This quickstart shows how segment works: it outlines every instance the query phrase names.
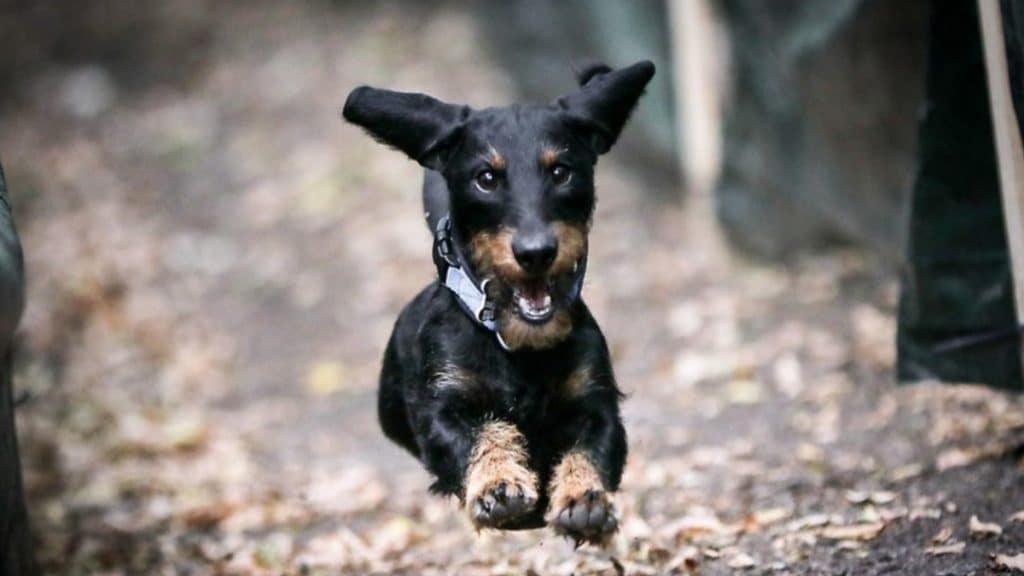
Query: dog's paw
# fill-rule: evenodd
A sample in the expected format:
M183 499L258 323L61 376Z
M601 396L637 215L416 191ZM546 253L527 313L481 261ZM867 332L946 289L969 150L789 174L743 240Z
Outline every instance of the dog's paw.
M603 544L619 527L614 507L606 491L591 488L577 497L567 497L552 507L555 512L549 521L556 532L572 539L578 544L587 543Z
M465 502L468 515L476 528L501 528L512 524L526 515L532 513L538 500L537 476L528 466L528 457L523 436L513 425L502 422L491 422L480 429L467 472Z
M470 518L477 528L500 528L516 521L533 511L538 499L536 490L531 486L524 483L501 480L471 500L469 507Z
M610 496L603 487L600 474L587 455L581 452L570 452L565 454L553 472L550 489L550 503L546 517L547 522L557 533L573 539L577 544L588 543L603 545L618 528L618 522Z

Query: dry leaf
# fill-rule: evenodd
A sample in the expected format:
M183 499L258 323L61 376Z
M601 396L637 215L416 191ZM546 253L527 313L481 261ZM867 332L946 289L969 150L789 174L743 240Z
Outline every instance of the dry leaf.
M1002 528L998 524L982 522L976 515L972 515L969 521L969 527L971 535L982 536L992 535L997 536L1002 533Z
M790 517L792 513L788 508L777 507L779 508L773 508L755 511L750 520L754 527L766 526L777 523Z
M791 531L799 531L811 528L819 528L826 525L830 522L830 517L826 514L813 514L795 520L788 525L788 529Z
M940 546L934 546L926 548L926 554L933 556L952 555L957 555L962 554L966 545L963 541L956 543L952 543Z
M696 570L699 565L699 552L697 548L691 546L684 548L677 553L664 567L665 572L669 573L673 573L684 570L690 572Z
M863 504L869 502L870 494L866 492L854 490L848 490L845 495L847 501L853 504Z
M1011 570L1020 572L1024 572L1024 553L1018 553L1014 555L998 554L994 556L993 561L994 566L1003 570Z
M870 494L870 501L877 505L885 505L893 502L896 497L896 493L889 491L877 491Z
M375 529L371 535L371 547L379 554L383 556L401 552L413 545L422 541L426 536L412 520L406 517L395 517Z
M853 490L848 490L845 495L846 498L850 503L859 505L871 503L877 505L883 505L888 504L894 501L896 496L894 492L884 491L869 492Z
M977 450L968 450L957 448L951 448L939 454L936 460L936 467L939 471L943 471L968 465L984 456L983 453Z
M696 513L679 519L665 527L661 532L670 539L689 539L706 534L719 534L735 532L733 528L724 524L713 515L704 513Z
M885 528L884 522L875 522L877 523L851 525L847 526L830 526L825 528L822 532L822 537L833 540L871 540L878 537Z
M337 362L324 361L312 364L307 371L306 380L306 386L308 391L315 396L321 397L330 395L340 390L344 383L345 373L343 365Z
M936 534L931 538L930 543L933 545L941 545L947 542L952 536L953 532L952 528L947 526L942 529Z
M941 518L942 514L941 510L934 508L919 508L911 511L909 515L909 520L928 519L937 519Z
M898 482L905 481L920 475L923 472L924 468L921 464L914 463L902 466L893 470L890 477L893 482Z
M758 563L754 558L747 554L743 553L738 553L731 557L727 563L728 567L734 569L748 569L756 567Z
M759 381L747 379L729 381L726 388L728 400L734 404L749 405L759 403L763 396L763 387Z
M210 530L220 525L225 519L236 511L239 506L233 503L223 503L223 502L195 508L186 512L183 516L183 521L188 528L201 531Z

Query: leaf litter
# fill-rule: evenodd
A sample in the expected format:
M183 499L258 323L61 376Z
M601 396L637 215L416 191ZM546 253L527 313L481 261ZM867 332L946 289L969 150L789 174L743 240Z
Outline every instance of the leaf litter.
M32 289L15 386L33 396L18 412L29 493L44 566L54 573L321 574L652 574L723 570L838 571L885 549L892 534L915 530L924 546L917 560L964 555L966 544L936 524L970 518L971 549L988 550L1021 521L1018 511L1003 528L985 518L982 504L961 494L956 504L933 488L936 475L962 473L1011 454L1024 418L1019 400L975 387L892 387L895 278L863 253L841 251L803 258L788 267L770 267L721 254L713 238L689 234L685 209L634 193L645 186L620 164L603 165L601 206L596 216L586 300L605 329L627 399L624 406L632 450L617 501L622 527L607 550L577 549L546 531L475 534L453 502L428 495L429 478L411 458L386 442L374 422L374 382L386 336L400 308L433 273L416 197L420 172L342 124L323 125L345 86L373 80L368 56L420 46L439 57L407 71L421 89L478 104L506 99L511 81L476 52L449 49L481 44L480 32L466 14L452 7L358 8L258 3L249 10L217 6L224 18L178 21L175 26L205 26L208 69L184 86L121 92L116 117L99 123L54 114L60 99L43 89L35 106L4 112L0 144L16 196L31 187L39 197L18 214L25 244L26 254ZM998 554L992 564L1010 570L1021 556ZM208 0L186 0L196 14L215 9ZM253 80L241 93L238 78Z

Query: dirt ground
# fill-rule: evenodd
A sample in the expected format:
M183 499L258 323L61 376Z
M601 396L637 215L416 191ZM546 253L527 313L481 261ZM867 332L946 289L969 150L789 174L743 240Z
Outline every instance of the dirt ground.
M16 384L30 508L47 573L75 574L985 574L1023 564L1024 514L1024 405L1016 398L974 387L893 384L895 278L871 258L853 251L810 257L784 268L755 264L723 252L710 224L668 187L618 165L614 151L599 167L599 205L584 296L602 325L615 357L632 452L617 503L622 529L607 549L575 548L548 531L475 533L454 502L427 495L428 477L416 461L386 441L375 423L375 388L379 359L397 311L432 277L429 236L421 220L418 167L340 122L337 112L347 91L360 82L419 90L481 106L511 101L514 86L481 50L479 24L452 6L414 8L384 2L369 12L326 3L250 3L246 9L202 4L208 21L198 65L182 77L163 69L159 82L129 82L102 61L82 66L50 66L34 71L0 113L0 143L27 255L30 300L22 328Z

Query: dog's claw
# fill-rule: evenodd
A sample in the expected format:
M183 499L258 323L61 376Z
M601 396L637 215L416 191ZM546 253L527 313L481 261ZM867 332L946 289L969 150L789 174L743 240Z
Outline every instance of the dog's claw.
M509 524L532 511L537 501L537 497L534 492L526 487L502 481L483 493L473 504L473 520L477 528L499 528Z
M563 508L555 518L554 525L556 531L574 540L577 547L584 543L601 543L617 530L618 525L611 502L603 491L595 490L589 490L578 498L565 503Z

